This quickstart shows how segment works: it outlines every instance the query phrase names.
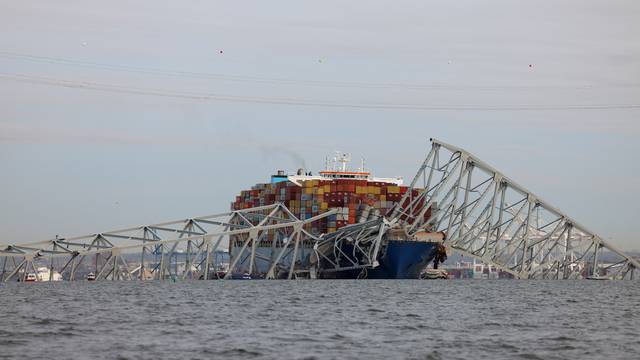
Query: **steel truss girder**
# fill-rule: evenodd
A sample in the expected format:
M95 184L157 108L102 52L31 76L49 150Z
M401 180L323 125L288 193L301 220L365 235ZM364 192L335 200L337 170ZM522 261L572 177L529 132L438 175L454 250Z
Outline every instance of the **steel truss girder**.
M411 235L421 230L444 231L447 235L446 244L464 256L471 257L498 268L518 278L573 279L604 276L616 279L632 278L635 269L640 267L638 260L629 256L584 226L466 150L450 145L435 139L431 139L431 149L398 205L389 212L390 220L400 222ZM600 259L603 248L616 258L615 263L605 264ZM419 195L415 196L413 190L417 190ZM425 215L432 209L430 217Z
M362 270L365 276L367 269L372 269L379 266L378 260L380 252L383 251L385 232L393 225L383 218L380 218L360 224L351 225L341 229L334 233L323 236L321 240L316 243L314 247L314 260L315 268L320 276L327 274L353 270Z
M75 275L80 265L87 266L96 274L96 280L135 280L200 278L210 279L209 269L216 266L215 254L225 239L243 236L256 239L258 235L272 231L292 231L298 234L299 241L316 241L320 239L303 230L305 226L335 213L335 209L309 219L299 220L283 205L279 203L270 205L206 216L148 225L68 238L57 237L50 240L17 245L0 245L0 282L15 281L24 281L28 273L37 272L37 267L47 267L50 280L56 271L66 280L80 280ZM176 260L178 254L185 258L181 264Z

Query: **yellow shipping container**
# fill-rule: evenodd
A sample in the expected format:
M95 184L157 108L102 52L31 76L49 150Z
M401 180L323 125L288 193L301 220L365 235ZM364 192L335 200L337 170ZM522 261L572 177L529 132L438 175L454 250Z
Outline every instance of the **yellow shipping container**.
M381 201L386 201L386 195L381 195L380 198Z
M331 185L324 185L324 192L326 193L330 193L331 191Z
M381 192L379 187L371 186L369 186L367 191L369 194L380 195Z
M367 192L367 187L357 186L356 187L356 194L366 194Z
M319 195L323 195L324 193L324 187L318 187L316 193Z
M387 187L387 193L396 194L398 194L400 192L400 188L397 186L391 186Z

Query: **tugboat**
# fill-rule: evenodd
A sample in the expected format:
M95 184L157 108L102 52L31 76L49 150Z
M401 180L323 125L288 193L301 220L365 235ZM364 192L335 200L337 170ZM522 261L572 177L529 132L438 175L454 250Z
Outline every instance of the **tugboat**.
M37 281L37 277L35 273L28 273L24 281L27 282L35 282Z

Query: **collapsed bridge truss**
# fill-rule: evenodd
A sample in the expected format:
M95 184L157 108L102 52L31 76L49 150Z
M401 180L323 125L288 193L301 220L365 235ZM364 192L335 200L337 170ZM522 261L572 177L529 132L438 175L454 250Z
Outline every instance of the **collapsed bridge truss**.
M60 238L32 243L0 246L0 282L25 281L31 273L52 281L56 275L65 280L85 280L88 271L98 280L158 280L231 278L236 274L255 275L258 262L268 265L266 273L260 275L267 279L308 277L348 270L365 272L378 266L377 256L384 251L386 235L391 228L403 228L409 237L423 231L443 231L446 235L445 244L458 253L503 270L516 278L535 279L572 279L595 278L633 279L635 270L640 266L638 260L627 255L591 231L467 151L433 139L431 149L403 197L389 213L377 219L343 228L332 234L312 234L306 230L310 224L334 214L335 209L306 220L297 219L282 203L212 215L68 238ZM217 256L233 240L240 251L232 253L226 269ZM266 257L256 249L272 245L271 257ZM311 248L313 252L305 257L302 250ZM601 255L605 251L609 260L604 262Z
M305 230L305 226L335 213L330 211L306 220L297 219L282 203L212 215L68 238L60 238L25 244L0 246L0 282L27 280L28 274L39 274L43 268L49 281L59 274L64 280L85 280L88 270L98 280L123 280L210 279L220 277L229 278L235 272L251 272L257 257L256 247L269 237L274 241L279 241L281 246L276 258L271 259L269 277L275 277L276 270L286 269L288 278L293 278L300 244L306 241L314 242L320 240ZM231 260L230 269L221 269L216 251L231 238L243 243L242 250L238 256ZM85 276L78 276L78 270L82 268Z
M410 189L420 189L420 194L414 198L409 190L392 213L390 218L403 224L411 234L428 228L432 231L443 231L447 236L445 243L457 252L503 270L518 278L543 279L569 279L609 277L617 279L633 279L634 272L640 265L638 260L627 255L601 237L464 149L433 139L431 149L410 185ZM601 260L602 250L607 250L608 257L613 259L605 263ZM430 217L424 216L429 208L434 208Z

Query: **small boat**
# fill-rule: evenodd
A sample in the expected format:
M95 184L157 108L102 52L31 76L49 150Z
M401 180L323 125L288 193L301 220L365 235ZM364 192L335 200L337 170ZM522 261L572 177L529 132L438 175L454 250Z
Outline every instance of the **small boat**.
M89 273L87 276L87 281L95 281L96 279L96 275L93 273Z
M35 273L28 273L24 281L27 282L35 282L37 281L37 277Z

